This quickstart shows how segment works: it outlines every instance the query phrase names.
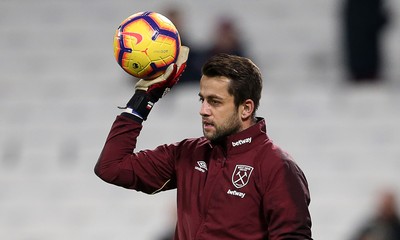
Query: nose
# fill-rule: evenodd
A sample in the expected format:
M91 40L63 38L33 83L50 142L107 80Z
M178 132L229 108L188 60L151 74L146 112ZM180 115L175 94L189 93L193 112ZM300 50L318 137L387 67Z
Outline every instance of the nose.
M209 104L205 101L204 100L201 104L200 110L199 112L201 116L208 116L210 115L210 111Z

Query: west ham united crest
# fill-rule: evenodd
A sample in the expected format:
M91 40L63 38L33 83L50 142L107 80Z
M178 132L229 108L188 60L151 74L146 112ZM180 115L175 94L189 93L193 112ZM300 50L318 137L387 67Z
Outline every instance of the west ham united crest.
M246 165L236 165L235 169L232 175L232 181L233 185L237 188L241 188L245 186L249 181L251 174L253 170L253 167Z

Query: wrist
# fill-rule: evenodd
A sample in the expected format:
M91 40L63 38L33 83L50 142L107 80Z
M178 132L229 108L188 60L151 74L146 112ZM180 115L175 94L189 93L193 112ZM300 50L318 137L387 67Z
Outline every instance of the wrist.
M143 117L133 109L128 107L124 109L123 113L127 113L131 115L135 116L135 117L140 119L143 120Z
M153 107L156 101L153 100L146 92L141 90L137 90L127 104L124 112L135 116L143 120L146 120L148 115Z
M123 116L133 120L134 121L140 124L144 123L143 122L143 119L142 118L132 114L124 111L124 112L121 113L120 116Z

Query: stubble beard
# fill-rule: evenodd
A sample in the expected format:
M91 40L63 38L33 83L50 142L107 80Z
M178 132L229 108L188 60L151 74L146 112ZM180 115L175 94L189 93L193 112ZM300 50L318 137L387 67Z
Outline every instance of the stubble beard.
M242 127L242 125L237 113L237 111L236 111L232 113L232 114L224 123L218 126L214 124L215 131L211 133L206 133L203 128L203 133L206 138L211 141L215 142L221 140L226 137L230 135L234 134L240 131Z

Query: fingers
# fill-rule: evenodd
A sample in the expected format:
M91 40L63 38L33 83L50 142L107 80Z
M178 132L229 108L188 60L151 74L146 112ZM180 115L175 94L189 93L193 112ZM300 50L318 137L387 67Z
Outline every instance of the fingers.
M176 83L184 70L186 66L186 62L188 58L189 50L189 48L185 46L181 46L179 55L175 64L170 64L165 71L164 74L154 79L142 79L138 81L135 87L138 90L142 90L147 91L151 88L164 82L164 86L169 87L171 87L176 84Z
M189 52L190 50L189 48L185 46L181 46L179 55L177 59L176 64L180 69L181 65L187 61Z
M169 78L170 76L174 76L176 74L176 70L177 68L175 64L170 64L167 68L163 75L161 76L164 80Z

